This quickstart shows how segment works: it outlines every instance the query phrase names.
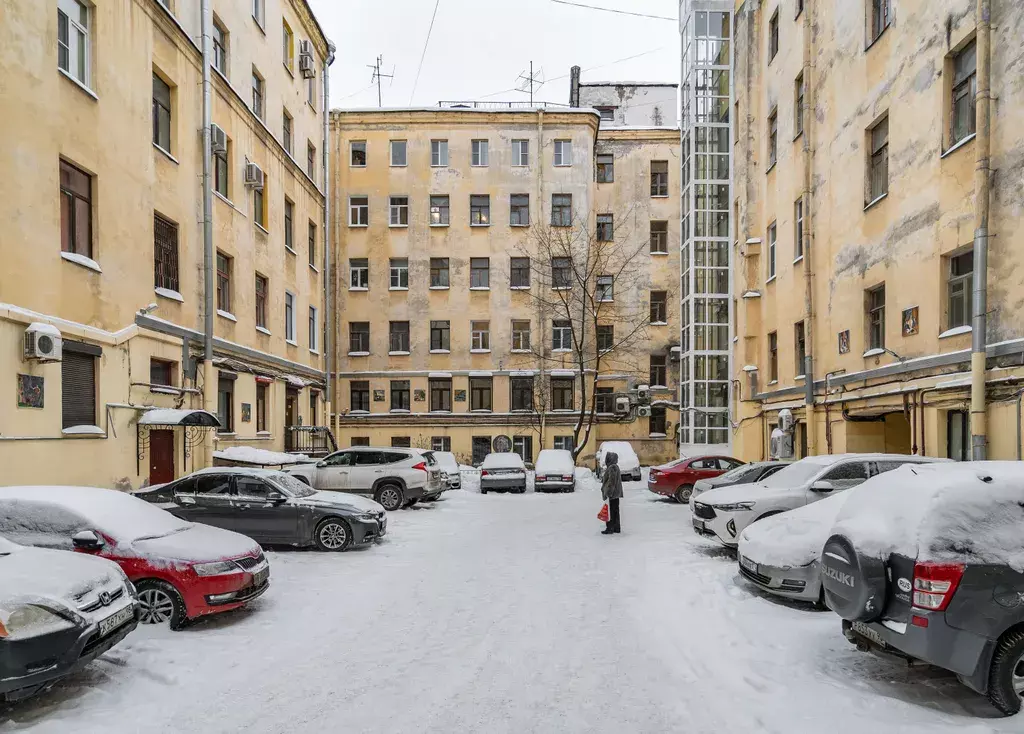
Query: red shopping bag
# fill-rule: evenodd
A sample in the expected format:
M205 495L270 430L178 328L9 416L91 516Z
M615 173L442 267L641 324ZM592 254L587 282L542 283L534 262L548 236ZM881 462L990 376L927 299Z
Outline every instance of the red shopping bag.
M609 522L609 507L606 502L602 507L597 516L597 519L602 522Z

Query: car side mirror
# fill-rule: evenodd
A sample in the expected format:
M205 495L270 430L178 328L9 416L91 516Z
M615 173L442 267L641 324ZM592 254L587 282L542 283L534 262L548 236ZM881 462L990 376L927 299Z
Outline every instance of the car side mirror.
M810 488L812 491L825 493L833 491L835 488L832 482L827 480L818 480L813 483Z
M278 504L283 503L286 499L285 495L280 492L276 491L269 491L266 496L267 501L271 503Z
M175 503L181 506L194 506L196 503L194 496L182 494L176 494L174 498Z
M323 468L327 466L326 461L322 460L318 462L314 465L318 468Z
M88 552L99 552L106 545L104 540L97 532L90 530L83 530L73 535L72 538L73 547L77 550Z

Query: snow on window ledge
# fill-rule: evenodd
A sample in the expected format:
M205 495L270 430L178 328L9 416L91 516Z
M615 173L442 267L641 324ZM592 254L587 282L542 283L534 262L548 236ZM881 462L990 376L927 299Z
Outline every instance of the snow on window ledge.
M60 254L61 258L65 260L94 271L98 273L102 273L102 270L99 264L94 260L81 254L62 251Z
M62 429L62 435L82 435L105 436L105 431L100 427L93 425L78 425Z
M298 347L298 342L294 340L288 339L286 339L286 344L293 347Z
M256 326L256 331L260 333L269 336L273 335L271 331L266 328L262 326Z
M973 329L972 325L965 325L963 326L955 327L947 330L941 333L938 338L941 339L953 337L965 334L972 333Z
M348 290L351 292L367 292L369 289L366 287L350 287Z
M432 349L428 351L431 354L450 354L450 350L446 349Z
M233 322L237 322L237 318L229 312L219 309L217 311L217 315Z
M150 392L153 393L164 394L177 395L181 394L181 390L172 386L155 386L150 386Z
M491 352L491 350L489 349L470 349L470 353L473 354L486 354Z
M347 353L347 356L352 357L366 357L370 356L370 352L359 352L351 351Z
M527 354L532 353L532 350L528 349L511 349L510 352L512 353L523 354Z
M167 299L177 301L183 303L184 299L180 292L162 287L156 287L155 290L156 295Z
M437 291L444 290L449 290L451 286L429 286L429 290L433 290ZM404 289L407 290L409 289Z
M393 351L389 351L388 354L390 356L408 356L411 354L410 351L402 350L397 350Z
M803 381L807 378L805 374L801 374L799 375L794 376L794 380L797 381Z
M489 291L491 287L487 286L475 286L468 289L471 291Z
M754 372L758 371L758 367L755 365L746 365L742 368L744 372Z
M664 321L653 321L648 324L651 326L664 326L668 325L668 322Z
M649 438L658 439L660 439L667 438L667 434L663 433L649 433Z

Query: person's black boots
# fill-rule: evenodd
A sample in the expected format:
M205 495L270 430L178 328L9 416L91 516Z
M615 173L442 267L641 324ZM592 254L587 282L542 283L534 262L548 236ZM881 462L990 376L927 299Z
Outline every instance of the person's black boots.
M600 533L606 535L613 534L616 532L609 528L607 528L603 531Z

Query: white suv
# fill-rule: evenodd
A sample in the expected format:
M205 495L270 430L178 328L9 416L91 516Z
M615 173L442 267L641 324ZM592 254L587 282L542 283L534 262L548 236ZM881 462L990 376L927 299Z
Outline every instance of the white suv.
M444 488L442 472L431 452L402 448L354 447L333 453L319 462L288 467L285 471L318 490L338 491L369 495L388 510L393 511L415 503L425 496L440 493Z
M896 468L904 464L941 461L930 457L896 454L842 454L807 457L783 468L763 481L712 489L701 494L698 499L690 503L694 530L699 534L716 539L729 548L737 547L740 534L746 527L755 521L809 504L828 497L831 493L857 486L871 477Z

